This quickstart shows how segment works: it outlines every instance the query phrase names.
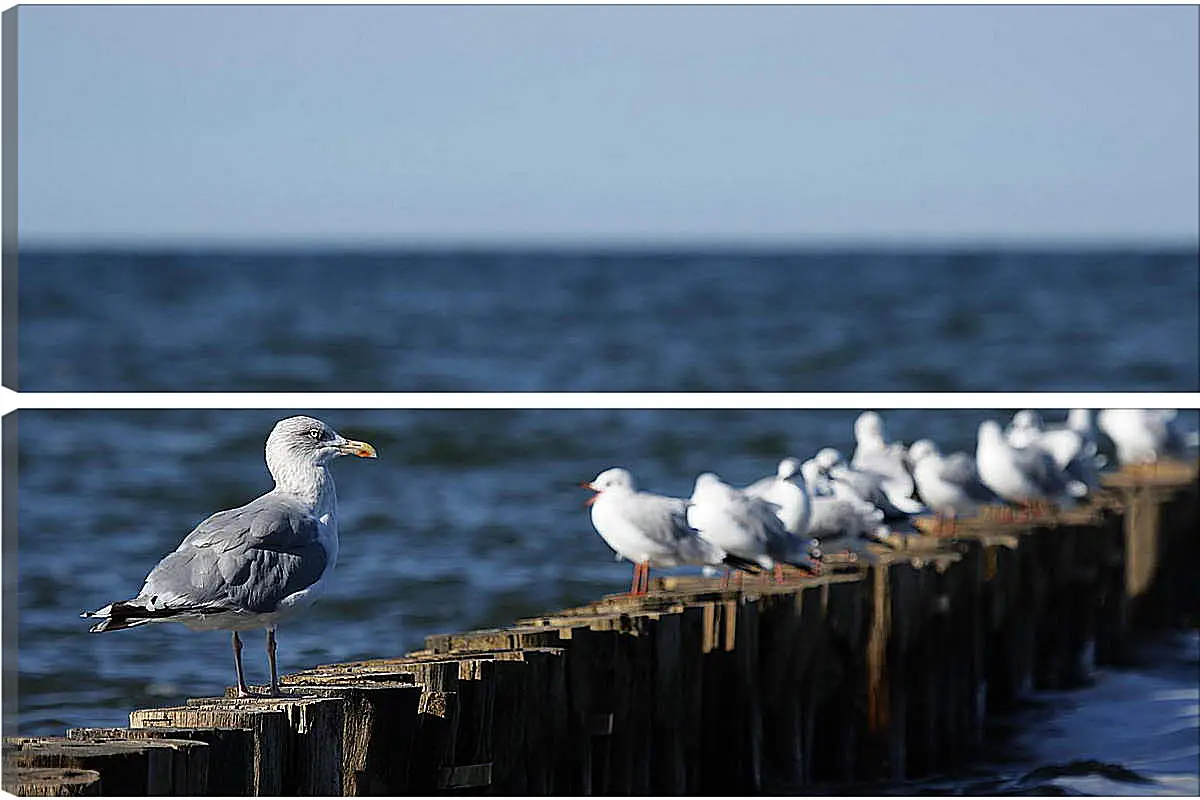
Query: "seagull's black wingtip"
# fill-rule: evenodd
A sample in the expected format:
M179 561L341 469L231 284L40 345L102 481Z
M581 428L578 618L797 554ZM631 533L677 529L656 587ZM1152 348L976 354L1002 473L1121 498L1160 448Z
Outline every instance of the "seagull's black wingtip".
M721 561L725 565L736 569L754 574L759 574L762 570L761 566L756 563L732 554L726 554L725 558Z

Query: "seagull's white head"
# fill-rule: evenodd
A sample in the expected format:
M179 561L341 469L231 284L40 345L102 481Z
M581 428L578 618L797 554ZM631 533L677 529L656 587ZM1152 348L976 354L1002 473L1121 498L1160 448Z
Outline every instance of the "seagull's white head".
M908 458L913 465L920 463L923 459L939 455L939 451L936 445L932 440L926 439L921 439L911 445L908 451Z
M820 465L813 459L804 461L800 468L800 472L807 484L813 487L817 485L821 470Z
M346 439L321 420L306 416L295 416L278 421L267 439L265 451L268 465L274 475L277 468L301 466L322 466L332 459L345 455L353 455L365 458L377 458L377 453L373 446L365 442Z
M1003 439L1002 432L999 423L993 420L986 420L980 424L978 431L978 441L979 445L1000 443Z
M788 457L780 460L777 470L777 477L782 480L788 480L792 478L799 472L800 464L798 460L794 458Z
M608 469L598 474L592 481L580 483L581 487L591 489L595 494L586 501L584 505L591 505L597 501L602 493L609 491L614 492L635 492L635 484L631 473L626 469L617 467Z
M814 456L814 460L820 469L824 470L828 470L842 461L842 454L835 448L828 447L822 449Z
M715 473L707 472L699 475L695 482L691 500L692 504L724 500L728 487Z
M859 442L870 442L883 441L885 437L884 423L880 415L873 411L868 411L861 414L857 419L854 426L855 439Z
M1037 411L1026 409L1017 412L1014 416L1012 422L1012 426L1017 429L1041 431L1042 427L1042 420Z

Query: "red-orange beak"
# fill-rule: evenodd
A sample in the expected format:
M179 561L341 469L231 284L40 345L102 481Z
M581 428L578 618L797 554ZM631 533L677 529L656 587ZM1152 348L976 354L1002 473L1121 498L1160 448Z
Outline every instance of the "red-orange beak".
M585 481L579 484L581 488L586 488L596 493L585 500L584 505L586 507L590 506L595 503L599 496L599 490L594 487L590 482Z

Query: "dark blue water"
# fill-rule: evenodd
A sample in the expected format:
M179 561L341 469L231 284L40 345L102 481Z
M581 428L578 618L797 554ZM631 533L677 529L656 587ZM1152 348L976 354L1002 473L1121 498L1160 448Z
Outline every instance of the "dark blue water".
M128 711L218 693L234 679L227 634L166 625L95 635L77 613L136 594L147 571L211 511L240 504L270 487L262 456L263 439L276 419L301 410L318 414L347 435L377 444L379 461L341 460L335 466L342 533L341 556L328 594L306 614L280 627L280 662L283 672L344 660L398 655L421 646L427 634L503 624L626 589L631 568L617 562L591 527L578 483L617 463L631 468L646 489L686 496L697 473L710 469L741 485L771 472L782 453L808 457L825 444L850 449L855 411L735 410L431 411L281 409L277 411L19 411L17 589L18 645L20 728L24 734L60 734L67 726L126 725ZM1097 702L1114 713L1147 723L1177 714L1188 731L1196 728L1194 682L1169 675L1160 682ZM909 441L930 434L948 449L970 448L979 420L1004 416L1000 411L885 411L890 435ZM251 680L265 679L261 634L251 633L245 656ZM1007 764L994 780L1014 782L1026 771L1063 760L1041 760L1034 749L1028 770ZM1153 659L1133 680L1156 680L1154 670L1175 663L1172 656ZM984 786L989 774L956 779L954 787ZM1158 690L1182 693L1147 706ZM1075 694L1045 708L1070 710ZM1183 414L1184 428L1196 429L1196 414Z
M249 253L62 253L21 251L19 273L19 386L25 391L459 391L862 391L1030 391L1053 390L1196 391L1200 388L1200 258L1194 248L1174 251L734 253L439 252Z
M1197 796L1200 792L1200 629L1170 635L1143 647L1138 666L1095 671L1087 688L1073 691L1039 693L1028 698L1020 711L1003 719L982 759L957 775L897 785L894 792L908 794L1160 796Z

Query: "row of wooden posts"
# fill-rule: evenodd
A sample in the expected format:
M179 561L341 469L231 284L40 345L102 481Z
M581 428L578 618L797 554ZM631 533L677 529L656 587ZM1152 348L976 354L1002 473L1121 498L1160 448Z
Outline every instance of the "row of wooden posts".
M836 561L818 578L791 574L780 584L749 579L741 588L722 589L718 579L660 577L646 597L615 596L501 629L429 637L423 650L398 658L322 666L283 677L294 696L282 699L199 698L177 707L135 710L128 729L75 729L65 737L11 738L4 741L4 789L28 795L358 795L432 793L559 794L746 793L913 777L962 763L981 743L986 715L1007 709L1030 691L1079 685L1093 667L1129 659L1137 632L1200 617L1198 480L1195 464L1168 464L1115 473L1089 507L1047 519L1002 522L988 519L961 522L953 539L914 536L900 549L877 548L877 560Z

